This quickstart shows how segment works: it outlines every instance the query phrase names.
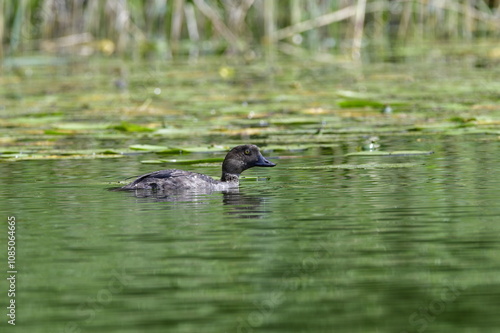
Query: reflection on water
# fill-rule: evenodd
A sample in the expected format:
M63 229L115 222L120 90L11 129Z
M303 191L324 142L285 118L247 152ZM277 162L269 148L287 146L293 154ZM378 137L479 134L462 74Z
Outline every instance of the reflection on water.
M272 212L269 207L265 207L265 202L266 198L258 195L251 195L245 194L241 191L237 191L231 192L224 193L223 200L224 205L227 205L228 207L225 212L228 216L243 219L254 219L263 218L270 215Z
M246 219L261 218L272 212L267 209L261 207L266 198L256 195L250 195L246 194L238 188L235 188L223 191L215 191L208 189L200 189L172 192L167 192L148 189L139 189L131 191L117 191L124 195L137 198L136 202L140 203L165 202L179 202L191 205L200 205L213 204L213 201L220 199L221 203L231 208L226 210L225 209L224 213L231 216L232 215L238 218ZM174 207L168 206L161 206L166 209L171 209ZM113 191L119 188L115 188L109 189Z
M165 191L156 189L138 189L127 191L123 191L118 188L111 188L110 190L124 193L128 193L133 197L146 199L140 201L145 202L166 202L170 201L173 202L178 201L185 202L202 203L206 202L205 198L210 195L214 193L220 193L222 191L213 191L213 190L204 188L196 189L173 191L169 190ZM230 189L222 193L235 193L239 192L239 188Z

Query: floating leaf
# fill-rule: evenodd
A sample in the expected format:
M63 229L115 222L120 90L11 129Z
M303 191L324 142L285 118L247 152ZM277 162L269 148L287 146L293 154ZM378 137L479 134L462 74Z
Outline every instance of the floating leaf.
M175 154L179 153L184 152L184 150L177 148L173 148L165 146L154 145L144 144L135 144L137 145L132 145L128 147L133 150L137 150L147 152L152 152L168 154Z
M153 151L166 150L170 149L169 147L156 145L142 144L137 144L129 146L130 149L135 150Z
M261 150L266 151L300 151L307 150L313 148L328 147L332 147L337 145L328 143L323 144L319 143L317 144L308 144L286 145L269 145L262 147L261 146Z
M166 163L162 161L164 160L144 160L142 161L141 162L141 163L146 164L161 164Z
M384 103L376 102L378 101L362 100L356 100L352 99L354 100L346 100L338 102L338 105L342 108L357 108L368 107L376 109L380 109L384 107L385 105Z
M432 151L423 151L410 150L406 151L389 151L391 152L385 151L365 151L349 153L344 156L408 156L425 155L429 155L435 153Z
M336 165L314 166L292 167L286 167L283 169L296 170L322 169L368 169L383 168L381 169L388 168L403 168L414 167L420 164L415 163L368 163L366 164L346 164Z
M270 180L271 178L272 177L264 176L243 176L239 179L246 180L264 181Z
M41 154L20 154L12 157L12 155L5 158L2 154L0 160L7 161L12 161L35 160L48 160L71 159L93 159L114 158L118 158L124 155L112 154L90 154L86 155L82 154L70 154L72 155L56 154L45 155Z
M29 125L46 124L44 123L54 124L62 120L63 118L64 117L60 116L54 115L56 116L35 117L21 117L9 119L9 123L14 124L21 124L24 126Z
M104 123L87 123L79 122L77 123L61 123L57 124L57 129L70 130L89 130L104 129L109 128L109 125Z
M154 131L153 129L143 126L126 122L122 122L121 124L117 125L112 125L107 128L109 128L125 132L150 132Z
M190 147L184 147L183 146L182 151L192 153L196 153L215 152L223 152L227 151L231 148L227 146L220 146L216 145L218 146L210 146Z
M287 117L289 118L275 119L270 122L274 125L292 125L311 124L321 124L322 120L314 117Z
M197 159L187 160L169 159L147 160L141 161L141 163L148 164L157 164L168 163L183 164L188 165L193 164L208 163L212 163L221 162L225 159L222 157L218 158L213 158Z
M365 97L366 99L366 95L358 92L345 90L337 90L336 93L339 97L350 98L361 98Z
M57 129L47 129L49 130L45 130L44 133L46 135L72 135L77 133L77 132L73 130Z

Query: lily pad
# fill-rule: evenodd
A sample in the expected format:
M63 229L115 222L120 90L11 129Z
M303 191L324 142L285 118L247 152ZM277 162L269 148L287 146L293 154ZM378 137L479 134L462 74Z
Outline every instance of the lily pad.
M89 123L77 122L73 123L67 122L69 123L61 123L57 124L57 129L68 130L102 130L108 128L109 126L108 124L98 123Z
M274 125L293 125L314 124L321 124L322 120L312 117L287 117L289 118L275 119L270 122Z
M159 151L166 152L177 153L182 152L182 150L165 146L156 145L142 144L135 144L137 145L133 145L129 146L130 149L151 152L161 152Z
M329 147L338 146L335 144L325 143L323 144L320 143L316 144L307 144L285 145L270 145L263 147L261 147L261 150L266 151L300 151L307 150L313 148Z
M209 146L189 147L183 147L182 150L183 152L196 153L215 152L223 152L227 151L231 148L227 146L213 145L215 146Z
M63 120L63 116L55 115L54 116L36 117L24 117L12 118L7 121L12 124L21 124L25 127L28 125L36 125L49 123L47 124L53 124L59 122Z
M264 181L267 181L271 179L271 177L265 176L243 176L239 179L246 180Z
M381 103L377 101L365 100L357 99L353 99L351 100L347 100L341 101L337 103L341 108L359 108L368 107L372 108L377 109L383 108L386 105L383 103Z
M334 165L314 166L292 167L287 167L284 169L295 170L299 170L320 169L374 169L379 168L383 169L390 168L403 168L414 167L420 164L416 163L369 163L365 164L346 164Z
M138 144L129 146L130 149L135 150L139 150L147 152L154 152L160 154L166 154L187 153L196 153L217 152L221 152L228 151L230 147L224 146L211 146L189 147L178 148L156 145Z
M221 162L225 159L222 157L218 158L214 158L196 159L188 160L168 159L146 160L141 161L141 163L146 164L162 164L167 163L182 164L187 165L205 163L212 163Z
M122 122L121 124L117 125L112 125L107 128L109 128L125 132L153 132L154 130L150 128L143 126L126 122Z
M141 162L141 163L146 164L161 164L166 163L162 161L164 160L144 160L142 161Z
M73 130L59 129L47 129L49 130L45 130L44 133L46 135L72 135L77 134L77 131Z
M406 151L364 151L349 153L344 156L412 156L425 155L429 155L435 153L432 151L425 151L410 150Z
M73 154L69 155L59 154L21 154L14 156L11 155L5 158L1 157L0 161L16 161L39 160L50 160L71 159L93 159L114 158L118 158L123 157L123 155L115 154Z

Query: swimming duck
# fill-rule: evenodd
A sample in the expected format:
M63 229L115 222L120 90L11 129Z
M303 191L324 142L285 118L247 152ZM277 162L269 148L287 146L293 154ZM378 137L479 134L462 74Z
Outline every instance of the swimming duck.
M272 163L262 156L257 146L253 145L241 145L235 147L229 151L224 160L222 166L222 175L220 180L216 180L209 176L203 174L175 169L160 170L142 175L132 182L120 188L120 190L139 190L178 191L195 189L220 191L234 188L239 186L239 176L245 170L255 166L264 167L273 167L277 164Z

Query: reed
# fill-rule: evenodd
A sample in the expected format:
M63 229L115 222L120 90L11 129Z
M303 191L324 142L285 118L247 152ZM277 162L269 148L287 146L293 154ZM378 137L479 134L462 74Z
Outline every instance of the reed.
M485 37L500 38L500 1L496 0L372 0L178 0L157 0L153 1L131 0L99 1L43 0L0 1L0 57L37 51L90 54L97 52L142 56L152 54L165 57L192 54L220 53L239 54L259 50L259 46L276 47L280 50L301 50L309 52L343 52L359 58L365 44L374 43L429 41L470 41Z

